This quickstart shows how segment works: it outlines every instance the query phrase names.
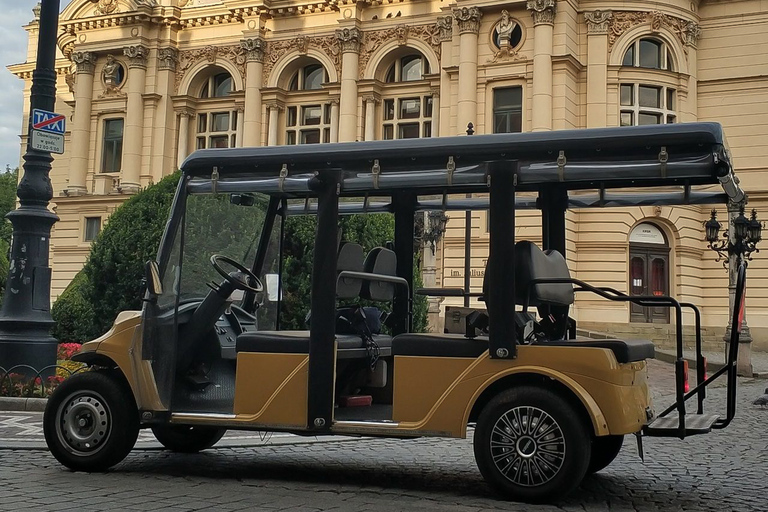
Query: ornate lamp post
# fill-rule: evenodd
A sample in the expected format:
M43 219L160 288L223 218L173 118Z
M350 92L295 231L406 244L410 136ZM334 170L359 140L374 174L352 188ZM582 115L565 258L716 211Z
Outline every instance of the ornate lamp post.
M435 255L436 245L444 235L448 218L444 212L440 210L427 211L427 225L424 234L423 239L426 244L429 244L432 254Z
M726 344L730 339L731 321L734 304L734 294L737 276L737 270L742 261L751 261L753 252L759 252L757 245L762 239L762 222L757 219L757 212L753 209L749 220L745 215L745 204L741 203L734 208L729 208L730 220L731 227L724 230L721 239L720 232L722 225L717 219L717 212L713 209L709 220L705 222L706 238L709 248L715 251L718 255L717 261L724 260L723 265L729 272L729 309L728 324L724 338ZM742 376L752 376L751 353L751 345L752 338L745 319L743 324L739 342L737 373Z
M422 273L424 286L433 289L436 285L436 246L444 235L448 218L442 210L433 210L424 213L423 220L423 230L417 237L422 253ZM443 327L440 323L440 304L443 298L430 296L427 299L428 326L432 332L442 332ZM431 249L427 251L427 245Z
M17 189L20 207L6 215L13 225L13 236L9 268L0 320L0 365L7 370L22 364L14 372L32 376L42 369L56 363L57 340L48 333L54 323L50 314L50 294L51 270L48 264L51 227L59 218L47 208L53 193L49 175L53 158L50 153L33 149L28 145L24 158L24 173ZM60 0L42 0L39 22L39 32L36 68L33 73L30 113L34 108L54 112L56 89L55 54ZM30 118L30 139L32 134ZM35 368L34 372L25 366Z

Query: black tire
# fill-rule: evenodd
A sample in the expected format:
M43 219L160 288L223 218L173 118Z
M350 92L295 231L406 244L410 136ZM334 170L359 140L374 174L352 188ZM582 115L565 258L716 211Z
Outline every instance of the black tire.
M493 489L506 498L533 503L556 501L574 490L581 482L589 466L590 452L590 435L585 421L569 402L552 390L534 386L521 386L504 391L495 397L485 406L478 419L474 439L474 449L476 461L482 475Z
M49 449L56 459L65 466L76 471L97 472L106 470L123 460L134 447L139 432L139 416L134 397L126 381L119 375L90 371L73 375L56 388L48 400L43 419L44 435Z
M595 437L592 442L592 447L589 467L586 473L592 474L600 471L612 463L618 455L623 445L624 435L610 435L606 436Z
M166 448L174 452L189 453L196 453L202 450L210 448L216 444L222 437L226 433L226 429L222 429L213 427L181 425L164 425L152 427L152 432L160 443Z

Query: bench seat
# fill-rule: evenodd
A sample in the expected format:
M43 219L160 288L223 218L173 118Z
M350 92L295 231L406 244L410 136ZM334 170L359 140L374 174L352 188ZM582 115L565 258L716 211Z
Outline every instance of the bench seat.
M306 330L296 331L286 330L284 331L268 331L246 332L239 335L236 341L236 352L282 353L303 354L309 354L310 331ZM339 359L367 358L367 351L360 336L352 334L336 334L337 346L337 355ZM373 339L379 347L379 355L383 357L390 356L392 352L392 338L387 335L374 335Z

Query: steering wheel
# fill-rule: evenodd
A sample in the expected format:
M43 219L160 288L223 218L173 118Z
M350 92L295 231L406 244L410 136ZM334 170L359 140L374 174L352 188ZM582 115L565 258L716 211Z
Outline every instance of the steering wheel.
M235 288L256 293L263 292L263 285L259 278L250 270L245 267L241 264L228 257L221 255L213 255L210 259L211 263L218 273L225 279L232 284ZM239 279L224 270L221 266L220 262L228 264L233 267L241 273L245 275L246 279Z

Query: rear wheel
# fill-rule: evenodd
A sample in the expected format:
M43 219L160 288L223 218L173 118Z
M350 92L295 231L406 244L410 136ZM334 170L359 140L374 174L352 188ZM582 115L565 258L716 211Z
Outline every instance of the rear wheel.
M139 417L134 397L127 383L120 376L93 371L74 374L58 386L48 400L43 419L44 433L47 445L56 459L70 469L89 472L104 471L123 460L135 445L139 429Z
M152 432L160 443L168 449L176 452L187 453L196 453L202 450L210 448L218 442L226 432L226 429L202 426L176 425L165 425L152 427Z
M610 465L618 455L623 445L624 435L611 435L593 438L590 462L587 472L589 474L596 473Z
M553 391L542 387L522 386L500 393L485 406L478 419L474 440L475 458L482 475L493 489L508 498L522 501L535 502L552 501L564 496L577 487L586 473L590 456L590 439L586 426L578 413L570 403Z

